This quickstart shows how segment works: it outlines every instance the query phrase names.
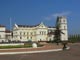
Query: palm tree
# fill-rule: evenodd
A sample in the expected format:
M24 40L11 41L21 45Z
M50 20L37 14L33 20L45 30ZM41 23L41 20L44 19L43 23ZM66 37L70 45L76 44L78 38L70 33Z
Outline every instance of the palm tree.
M60 24L57 24L56 26L56 30L54 32L54 42L58 43L57 44L58 46L60 41L61 43L61 34L65 34L61 31L60 26Z
M62 32L60 28L60 24L59 23L56 27L56 30L54 32L54 42L58 43L57 44L58 46L60 42L62 42L63 46L63 50L66 50L67 46L66 48L67 42L68 41L61 41L61 33L62 34L66 34Z

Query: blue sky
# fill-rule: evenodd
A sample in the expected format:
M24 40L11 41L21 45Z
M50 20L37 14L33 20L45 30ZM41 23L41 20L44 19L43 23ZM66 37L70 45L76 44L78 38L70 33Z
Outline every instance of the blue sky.
M80 33L80 26L79 28L80 22L80 6L79 8L80 4L80 0L0 0L0 24L5 25L9 30L10 26L9 28L10 24L10 17L12 21L12 25L15 23L20 24L33 25L41 23L39 22L44 22L45 25L51 26L55 26L56 18L55 18L58 14L59 16L63 15L66 16L68 20L68 26L69 34Z

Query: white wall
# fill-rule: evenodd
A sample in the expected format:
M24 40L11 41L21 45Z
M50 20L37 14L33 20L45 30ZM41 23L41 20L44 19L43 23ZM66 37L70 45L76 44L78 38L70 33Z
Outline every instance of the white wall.
M6 37L5 34L6 36L5 29L6 31L5 27L0 27L0 43L3 39L3 41L7 40L4 38Z

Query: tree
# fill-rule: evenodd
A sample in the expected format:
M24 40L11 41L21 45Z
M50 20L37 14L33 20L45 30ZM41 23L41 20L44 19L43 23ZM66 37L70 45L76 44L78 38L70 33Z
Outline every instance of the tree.
M57 44L58 46L60 41L61 43L61 34L65 34L61 31L60 26L60 24L57 24L56 26L56 30L54 32L54 42L58 43Z
M80 34L72 34L74 35L70 35L69 38L69 42L76 43L76 42L80 42Z

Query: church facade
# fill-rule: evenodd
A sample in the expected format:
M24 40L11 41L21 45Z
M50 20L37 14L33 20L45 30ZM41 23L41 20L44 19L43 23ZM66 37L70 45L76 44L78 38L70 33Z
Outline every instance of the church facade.
M48 36L48 32L52 31L50 30L54 31L55 28L51 28L50 26L50 28L44 25L42 21L40 24L34 26L22 25L17 25L16 23L13 29L13 40L24 41L30 41L28 40L35 41L48 41L49 40Z
M16 41L14 40L19 41L49 41L54 40L54 33L53 33L56 29L56 27L50 27L46 26L42 21L40 24L36 25L28 26L30 25L21 25L15 24L13 28L13 35L12 40L13 40ZM68 40L68 34L67 25L67 21L66 17L62 16L58 17L57 18L56 24L57 24L61 25L60 26L61 31L65 34L61 34L61 40L63 41L64 40Z

